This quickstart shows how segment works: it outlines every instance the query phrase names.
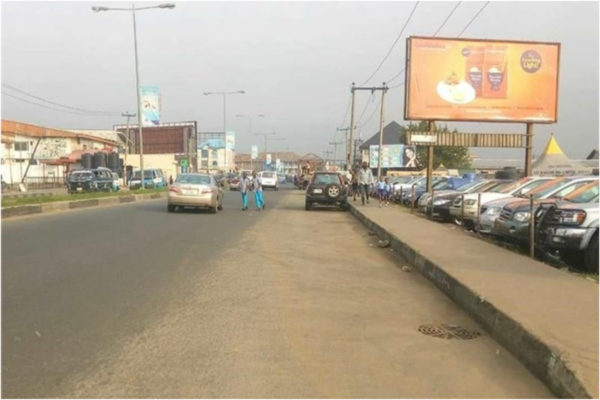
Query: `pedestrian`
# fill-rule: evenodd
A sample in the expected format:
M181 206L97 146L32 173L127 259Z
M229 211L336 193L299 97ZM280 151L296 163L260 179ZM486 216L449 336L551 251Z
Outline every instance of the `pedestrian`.
M378 180L376 188L377 190L377 195L379 199L379 207L381 208L385 202L386 192L386 184L384 180L383 176L380 176Z
M386 189L386 200L385 205L386 207L389 206L389 202L392 197L393 193L393 187L390 183L390 181L389 177L386 177L385 179Z
M252 183L255 199L256 210L259 211L265 208L265 203L264 203L262 183L260 177L258 177L256 171L253 171L253 176Z
M173 185L173 179L172 175L170 175L169 180L169 185Z
M352 193L353 197L353 201L356 201L356 199L359 194L359 169L357 168L353 168L351 172L352 173L351 182Z
M361 169L359 171L359 185L361 193L361 197L362 205L366 204L365 203L365 197L367 205L369 203L370 191L371 186L374 180L372 172L368 165L366 161L363 161Z
M242 210L244 211L248 209L248 190L249 192L251 186L251 182L247 175L248 174L244 171L242 174L242 178L240 180L240 186L239 186L242 199Z

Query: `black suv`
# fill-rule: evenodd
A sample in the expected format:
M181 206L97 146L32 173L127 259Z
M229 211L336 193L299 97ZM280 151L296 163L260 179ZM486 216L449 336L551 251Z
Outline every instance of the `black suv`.
M307 188L305 198L305 210L309 211L314 204L325 205L333 205L340 206L345 212L348 208L348 190L343 178L339 173L333 172L315 172Z
M67 182L68 193L94 192L99 190L108 191L112 190L113 182L112 173L110 169L100 167L96 169L89 169L73 171L69 176Z

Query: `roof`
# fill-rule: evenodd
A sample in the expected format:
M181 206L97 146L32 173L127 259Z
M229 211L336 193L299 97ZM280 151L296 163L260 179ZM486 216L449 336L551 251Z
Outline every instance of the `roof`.
M383 145L393 145L404 144L405 141L404 128L396 122L393 121L383 128ZM359 148L363 150L369 149L371 145L379 145L379 130L376 134L361 144Z
M584 174L589 174L592 170L588 167L583 165L576 161L570 160L563 152L552 133L551 136L543 152L535 161L532 165L533 173L537 175L561 175Z
M597 149L594 149L586 158L586 160L598 160L599 158L599 153Z
M271 154L272 161L274 161L278 158L283 162L298 162L300 158L296 153L290 152L269 152L266 154ZM235 160L237 163L246 162L250 162L250 154L244 153L235 153ZM266 158L264 152L260 152L257 159L252 161L264 162Z
M7 120L1 120L1 126L2 138L6 137L5 144L11 137L14 141L14 136L18 134L19 135L40 138L47 138L51 137L58 138L64 138L85 139L114 146L118 146L118 142L86 134L72 132L56 129L43 127L31 124Z

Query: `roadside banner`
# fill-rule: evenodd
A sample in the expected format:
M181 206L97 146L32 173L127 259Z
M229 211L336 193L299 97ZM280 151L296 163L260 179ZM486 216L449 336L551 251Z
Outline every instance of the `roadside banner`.
M266 165L271 165L272 161L271 154L267 154L266 157Z
M141 93L142 122L142 126L148 127L157 126L160 124L160 96L158 91L158 87L154 86L143 86L139 88Z
M232 151L236 150L235 149L235 133L233 132L227 132L226 135L226 149Z
M253 145L251 149L251 156L252 160L256 160L258 157L258 146L254 145Z

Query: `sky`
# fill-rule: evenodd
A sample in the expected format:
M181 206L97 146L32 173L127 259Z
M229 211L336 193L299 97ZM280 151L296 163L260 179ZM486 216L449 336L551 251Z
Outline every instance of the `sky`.
M197 121L199 131L223 131L223 101L221 96L206 96L202 93L244 90L246 94L227 96L227 130L236 132L236 151L249 152L251 143L263 147L262 136L250 136L248 120L235 115L266 115L252 120L252 133L272 133L281 140L269 142L269 150L324 154L331 142L343 139L335 128L349 126L349 117L344 121L349 102L351 82L361 84L374 72L392 46L416 2L175 2L176 9L153 9L137 12L140 84L158 86L162 97L162 122ZM109 129L126 121L120 116L77 115L43 108L8 97L4 92L52 107L57 107L13 91L4 84L52 102L84 109L113 112L136 111L132 13L121 11L93 13L90 6L131 7L131 3L99 2L1 2L1 42L2 118L57 128L86 129ZM539 154L553 132L567 156L584 159L593 148L598 148L599 116L599 2L490 2L461 37L561 42L558 124L534 126L534 154ZM368 85L380 85L404 69L405 37L412 35L432 36L458 2L421 2L391 54ZM364 114L357 133L366 140L379 130L378 99L364 91L356 99L356 115ZM484 2L462 2L437 36L455 37L483 6ZM464 132L490 132L525 133L525 124L449 123ZM384 120L403 124L404 92L402 87L387 92ZM472 153L492 158L521 158L523 150L471 149ZM159 3L137 2L136 7Z

